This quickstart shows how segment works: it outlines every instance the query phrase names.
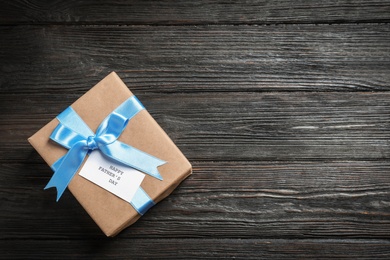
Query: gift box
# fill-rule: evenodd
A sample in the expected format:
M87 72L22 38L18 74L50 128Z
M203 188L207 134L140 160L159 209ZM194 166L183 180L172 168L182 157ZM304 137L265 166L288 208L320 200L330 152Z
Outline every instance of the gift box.
M107 236L114 236L133 223L152 206L167 196L176 188L178 184L191 174L192 168L189 162L177 147L118 76L114 71L82 96L63 112L28 139L30 143L54 171L53 175L46 188L55 187L57 191L57 201L67 187L82 206Z

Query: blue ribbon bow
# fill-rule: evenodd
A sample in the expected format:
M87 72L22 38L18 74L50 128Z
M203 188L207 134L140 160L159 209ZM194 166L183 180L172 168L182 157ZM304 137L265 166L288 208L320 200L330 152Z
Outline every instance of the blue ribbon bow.
M51 167L55 171L45 189L56 187L57 191L57 202L81 165L84 160L86 155L91 151L97 149L107 157L115 161L134 168L158 179L162 181L162 177L156 168L166 163L166 162L155 157L117 140L126 127L129 120L144 108L136 97L132 96L115 109L109 116L105 118L98 128L96 134L90 129L76 112L70 107L57 116L60 123L51 134L50 139L70 150L65 155L57 160ZM136 210L141 214L155 204L140 186L131 203Z

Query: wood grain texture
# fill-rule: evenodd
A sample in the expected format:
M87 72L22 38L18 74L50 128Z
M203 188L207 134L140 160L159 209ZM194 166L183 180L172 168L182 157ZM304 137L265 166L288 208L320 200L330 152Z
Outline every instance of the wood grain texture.
M293 1L289 0L269 1L261 0L239 1L172 1L85 1L29 1L17 0L15 1L0 1L0 24L47 24L60 23L83 24L89 23L98 24L148 24L155 25L168 24L172 25L215 24L264 24L287 23L323 23L366 22L388 22L390 18L390 1L334 0L312 1L303 0Z
M193 162L193 175L186 180L168 197L154 207L135 224L121 233L118 238L132 238L156 239L181 238L258 239L262 238L295 239L340 238L388 239L390 232L390 181L389 177L390 165L388 161L379 162L365 161L303 162ZM27 162L17 164L1 164L2 173L0 177L1 215L1 228L0 239L17 239L21 237L31 239L76 239L80 237L92 239L105 237L67 190L58 203L55 202L55 190L43 190L52 173L46 164L32 164Z
M317 93L313 92L271 93L222 93L211 95L207 93L187 94L157 94L134 91L152 115L190 160L212 161L217 160L249 160L253 161L272 160L329 160L340 159L373 160L390 158L389 142L390 130L390 92L363 92L341 93L329 92ZM79 96L66 94L35 94L33 100L30 94L3 94L0 98L0 108L4 113L0 120L1 127L0 132L3 137L0 141L0 162L26 160L33 150L25 140L70 105ZM34 111L33 115L25 113L29 110Z
M222 239L163 239L117 239L115 240L86 240L83 244L76 240L43 240L37 249L35 240L23 240L23 247L18 241L12 240L5 241L0 246L3 252L0 258L7 259L70 259L168 259L266 259L318 259L319 255L321 259L388 259L390 244L388 240L327 240L323 239L313 240L303 240L247 239L240 240Z
M261 0L235 1L73 1L0 1L0 245L0 259L215 259L227 258L248 259L390 259L390 151L389 147L390 127L390 1L334 0L265 1ZM106 238L68 190L59 202L55 202L55 190L42 190L53 173L25 139L54 117L111 71L116 71L194 165L194 174L180 185L170 196L154 207L135 224L112 239Z
M111 71L116 71L133 90L140 92L168 93L181 92L198 93L202 92L283 91L390 91L390 28L386 23L373 26L367 24L349 25L291 25L269 26L99 26L44 26L0 27L0 58L3 62L0 71L0 93L77 93L82 94Z

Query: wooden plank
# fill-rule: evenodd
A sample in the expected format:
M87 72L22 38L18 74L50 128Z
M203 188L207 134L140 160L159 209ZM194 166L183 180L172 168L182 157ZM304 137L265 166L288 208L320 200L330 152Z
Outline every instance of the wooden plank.
M99 240L39 240L39 247L36 240L12 240L2 241L0 247L3 253L1 257L5 259L109 259L188 259L219 259L223 258L254 259L326 259L388 259L390 255L390 244L388 240L332 240L318 239L314 240L260 239L233 240L229 239L214 239L129 239Z
M296 238L333 238L390 239L390 161L283 162L195 162L193 175L186 180L167 198L155 206L135 224L121 233L118 238L134 238L157 239L178 238L214 238L244 238L248 239L269 238L291 239ZM42 164L20 163L10 164L4 162L1 166L0 185L1 206L0 219L0 239L73 239L77 238L90 239L103 238L102 233L67 190L59 202L55 203L55 189L43 190L52 173L48 166Z
M0 70L0 93L47 93L70 92L82 93L114 69L133 90L141 92L167 93L182 92L276 91L390 91L390 27L386 24L358 24L356 25L291 25L269 26L87 26L34 26L0 27L0 58L3 65Z
M98 1L84 1L48 2L27 1L16 0L18 1L2 1L0 12L0 24L45 24L50 23L93 24L171 24L175 25L210 24L262 24L295 23L332 23L355 22L387 22L390 18L390 5L389 1L336 0L308 1L301 0L297 1L285 0L272 1L258 0L251 0L243 2L231 1L169 1Z
M390 132L390 92L371 93L367 92L328 92L316 93L312 92L256 93L222 93L211 95L207 93L188 94L157 94L134 91L152 115L189 159L210 161L219 160L225 161L232 160L332 160L336 159L373 160L390 158L389 140ZM38 157L25 140L77 99L77 95L64 94L3 94L0 98L0 111L4 112L0 120L0 162L20 161L31 157L34 162Z

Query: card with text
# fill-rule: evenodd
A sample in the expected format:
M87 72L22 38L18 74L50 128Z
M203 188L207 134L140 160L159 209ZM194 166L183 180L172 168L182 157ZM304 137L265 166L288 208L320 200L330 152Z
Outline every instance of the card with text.
M96 150L91 152L88 158L79 173L83 177L130 203L141 184L145 176L143 173L130 167L115 163L103 157L99 151Z

